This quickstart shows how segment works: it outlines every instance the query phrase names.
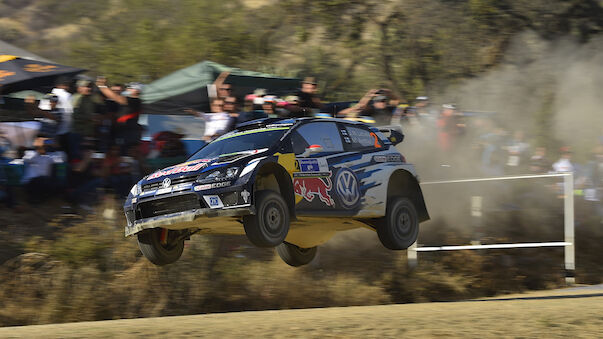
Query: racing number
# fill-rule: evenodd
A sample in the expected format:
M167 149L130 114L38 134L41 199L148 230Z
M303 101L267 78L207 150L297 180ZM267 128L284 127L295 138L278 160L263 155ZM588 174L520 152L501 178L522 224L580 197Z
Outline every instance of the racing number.
M376 148L380 148L382 147L379 141L379 139L377 135L373 132L370 132L370 136L373 137L374 141L374 147Z
M298 172L300 171L300 165L298 160L295 160L295 165L294 165L295 167L295 171Z

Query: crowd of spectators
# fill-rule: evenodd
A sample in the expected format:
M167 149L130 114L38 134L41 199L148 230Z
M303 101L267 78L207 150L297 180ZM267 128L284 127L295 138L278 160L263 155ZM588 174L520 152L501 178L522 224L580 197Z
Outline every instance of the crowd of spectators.
M141 142L144 127L139 124L139 117L142 112L142 103L140 96L142 85L138 83L120 84L111 84L103 77L98 77L95 82L88 79L59 79L52 91L39 100L32 96L25 99L25 109L31 119L39 122L40 129L31 147L10 150L0 147L0 201L19 211L22 203L39 204L49 200L62 199L64 207L71 210L89 212L104 192L109 192L119 199L125 198L133 184L146 174L156 169L184 161L187 156L179 131L164 131L154 134L151 142ZM233 95L233 85L226 82L229 72L223 72L214 83L215 92L210 97L210 110L204 113L188 108L185 112L205 121L203 141L208 142L233 129L240 123L264 117L298 117L309 116L323 107L317 94L317 84L313 78L305 78L298 92L284 99L271 95L264 89L258 89L242 98Z
M109 84L105 78L99 77L96 81L80 80L74 84L67 80L60 80L51 93L38 103L34 98L26 99L27 112L42 125L32 148L19 150L12 158L0 157L0 197L9 207L16 204L14 188L8 184L11 176L9 164L23 165L19 182L29 203L35 204L60 195L69 206L78 205L86 211L99 197L98 192L109 191L120 199L125 198L130 188L140 177L157 169L180 161L153 166L153 159L185 159L187 155L181 139L183 135L177 131L165 131L155 134L150 144L141 143L143 128L139 123L139 116L142 112L141 84ZM336 113L337 117L368 121L376 125L402 125L405 131L413 132L414 143L421 142L421 149L434 150L433 156L444 162L467 161L467 153L472 153L479 171L473 175L493 176L532 173L569 172L575 173L576 185L584 194L586 199L599 202L603 193L603 141L599 141L590 159L581 165L573 161L571 149L565 147L559 150L559 160L550 158L552 152L544 147L530 144L531 138L519 130L511 132L498 125L494 114L461 111L454 104L432 105L426 96L416 97L413 107L404 102L389 89L382 88L369 90L357 103ZM318 97L318 85L314 78L305 78L298 92L282 98L273 95L265 89L259 88L241 98L233 95L233 84L228 83L228 71L220 74L208 92L209 108L206 113L187 108L184 112L204 121L203 141L208 142L234 129L238 124L255 119L269 117L291 118L312 116L323 111L325 106ZM603 214L603 208L599 206L599 213Z

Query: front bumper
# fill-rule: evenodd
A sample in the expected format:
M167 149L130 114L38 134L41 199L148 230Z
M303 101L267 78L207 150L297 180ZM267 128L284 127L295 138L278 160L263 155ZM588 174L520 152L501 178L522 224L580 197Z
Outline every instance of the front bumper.
M215 224L215 220L207 219L207 223L196 219L202 218L225 217L232 217L255 214L255 210L251 203L251 185L246 183L241 185L234 185L226 187L199 190L199 186L206 186L197 184L181 186L171 192L148 194L143 193L135 197L129 197L124 206L127 223L125 230L125 235L130 236L145 229L163 227L174 229L196 228L203 229L203 224Z
M202 223L200 219L204 217L234 217L255 214L255 208L251 205L242 207L219 209L203 208L179 212L148 218L133 221L125 227L125 236L127 237L135 234L145 229L169 226L174 229L197 228L202 229Z

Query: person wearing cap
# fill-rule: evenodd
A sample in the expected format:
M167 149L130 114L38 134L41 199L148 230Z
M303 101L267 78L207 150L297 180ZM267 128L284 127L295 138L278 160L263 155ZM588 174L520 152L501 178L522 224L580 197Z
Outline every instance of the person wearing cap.
M307 116L306 115L304 111L300 106L299 103L299 97L294 95L293 96L289 96L285 98L285 100L284 109L288 112L288 116L291 117L295 118Z
M42 98L49 103L49 110L44 110L35 105L35 99L32 95L25 99L25 105L26 109L35 119L42 124L37 136L49 138L55 138L57 135L57 131L63 119L64 113L64 109L58 107L59 98L55 94L49 93Z
M318 86L316 81L314 77L306 77L302 83L301 88L297 94L299 101L299 107L307 110L303 110L307 117L311 114L308 114L314 109L322 109L323 106L317 93L318 91Z
M276 97L272 96L264 96L262 106L262 111L269 117L276 117L277 113L276 112Z
M81 143L81 138L88 138L94 136L95 128L95 121L97 121L99 113L101 113L101 107L104 103L97 93L95 96L92 91L92 83L87 80L79 80L77 83L77 92L73 97L73 102L74 108L72 132L77 135L78 143Z
M126 87L126 91L120 94L114 92L106 86L106 79L103 77L98 77L96 84L102 94L107 98L116 102L122 106L116 121L116 140L122 149L124 154L128 147L138 143L141 136L141 127L138 123L138 118L142 110L142 102L139 97L143 87L141 83L129 83Z

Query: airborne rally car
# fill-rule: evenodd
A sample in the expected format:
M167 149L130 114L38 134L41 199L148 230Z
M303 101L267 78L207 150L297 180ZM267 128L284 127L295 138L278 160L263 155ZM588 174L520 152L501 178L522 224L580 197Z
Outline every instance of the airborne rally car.
M419 223L429 218L414 168L393 146L403 140L403 135L395 130L372 128L362 123L335 119L302 118L298 119L266 119L252 121L204 146L185 163L164 169L146 176L133 187L124 205L127 222L125 236L137 235L140 249L146 258L156 265L168 264L178 260L182 253L185 240L195 233L218 234L245 234L251 243L260 247L276 247L279 255L288 265L297 266L307 264L315 257L318 245L323 244L337 232L366 226L375 230L384 247L395 250L406 249L417 239Z

